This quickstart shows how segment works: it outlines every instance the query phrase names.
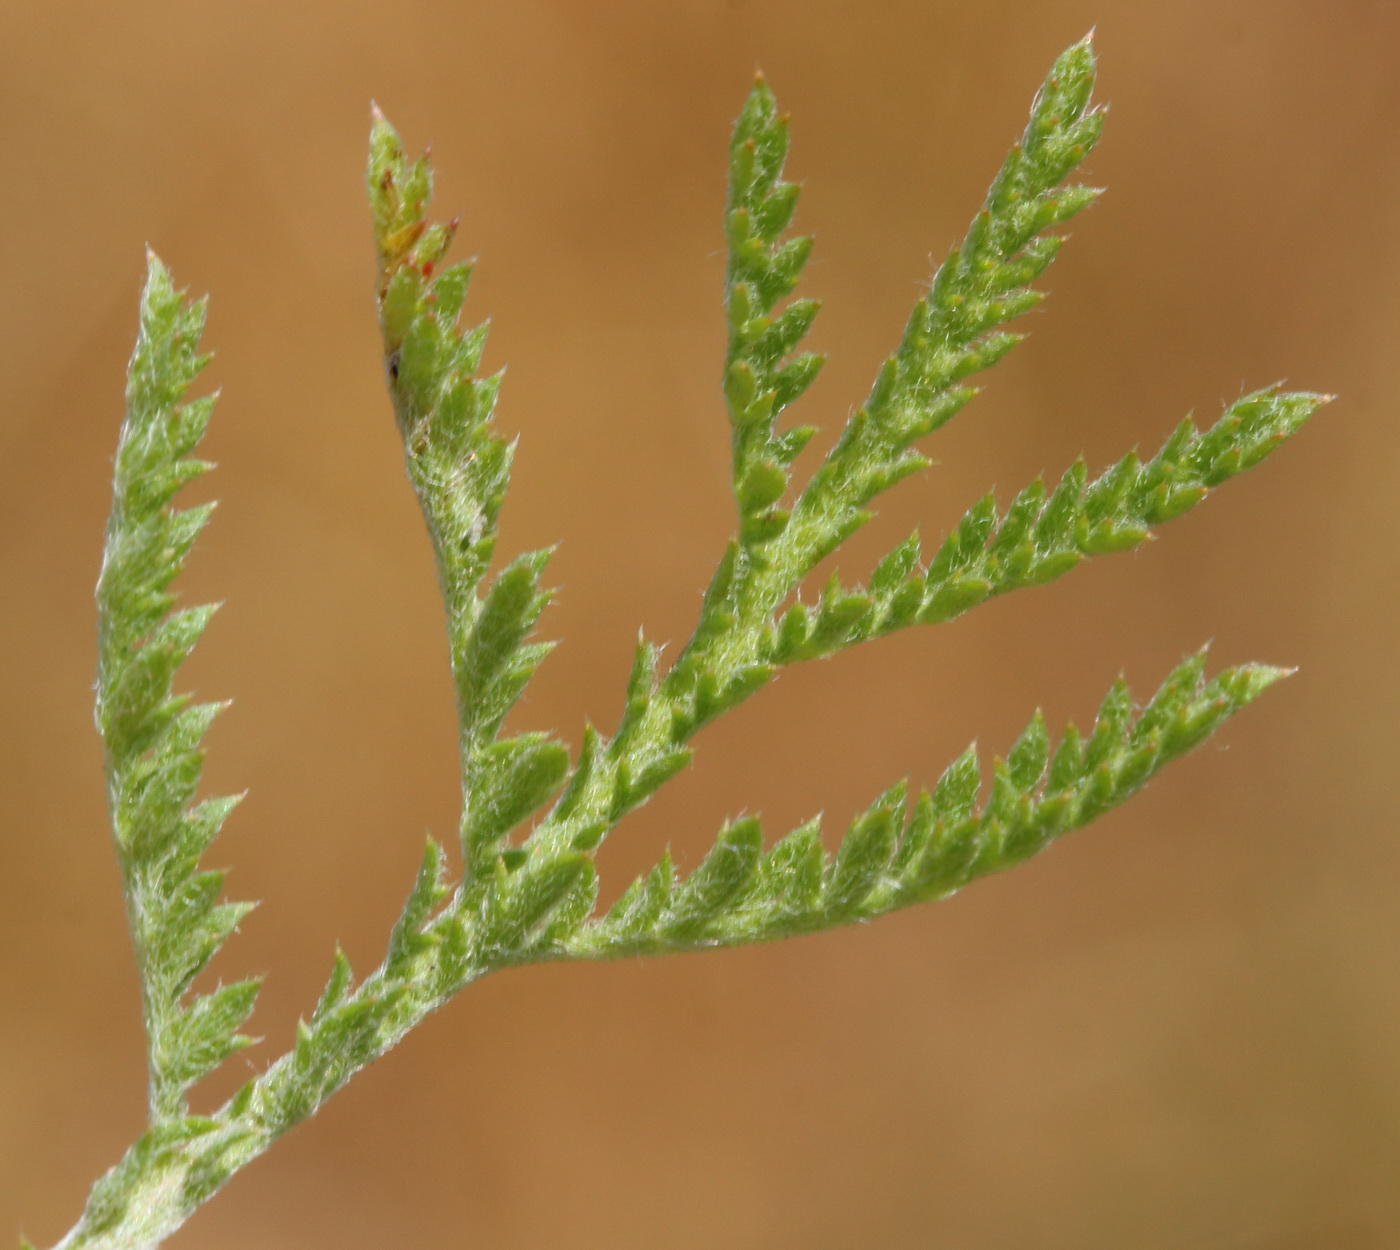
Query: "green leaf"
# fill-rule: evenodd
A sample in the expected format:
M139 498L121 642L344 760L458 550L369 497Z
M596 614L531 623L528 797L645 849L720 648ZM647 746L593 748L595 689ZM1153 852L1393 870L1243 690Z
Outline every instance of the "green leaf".
M975 747L971 746L947 768L940 778L932 796L934 811L939 819L949 823L967 814L975 802L981 783L979 763Z
M176 673L207 627L216 604L176 610L169 589L212 511L212 504L181 511L172 507L174 492L210 467L192 456L212 414L213 399L186 400L186 391L209 358L198 351L206 310L204 301L188 303L156 256L148 255L148 277L142 297L139 334L128 375L126 415L116 452L112 507L98 593L99 651L97 718L106 753L112 825L143 985L152 1124L176 1123L184 1116L186 1089L246 1042L235 1032L251 1009L258 982L245 981L186 1002L189 987L252 905L218 903L224 874L199 870L199 859L238 800L231 798L196 801L203 765L201 740L224 704L192 704L172 690Z
M251 1013L260 985L256 978L221 987L208 994L196 997L164 1034L160 1061L169 1079L183 1089L192 1085L218 1066L229 1056L251 1044L253 1040L237 1034L237 1030Z
M377 242L379 312L389 389L404 446L407 469L429 529L444 597L460 728L463 794L472 800L461 827L468 878L488 868L477 859L493 854L497 840L548 798L568 767L563 749L528 735L498 749L493 743L502 722L551 646L525 642L550 596L538 585L549 551L520 555L499 573L484 597L478 593L495 550L496 532L515 449L492 425L501 374L476 378L487 328L457 325L471 273L469 265L443 265L457 222L431 223L426 215L433 181L426 158L410 163L395 130L376 109L371 136L367 181Z
M980 876L1017 864L1122 801L1286 673L1250 664L1206 680L1202 653L1186 659L1138 714L1124 682L1110 690L1086 739L1072 727L1053 745L1040 712L986 775L971 748L906 812L903 782L856 816L832 857L813 819L765 852L756 818L727 825L698 869L679 880L668 854L597 920L593 853L610 829L689 763L696 733L770 683L781 665L824 656L915 623L949 621L994 595L1054 580L1089 556L1128 549L1287 441L1326 397L1269 388L1239 399L1205 432L1185 420L1147 461L1130 452L1093 481L1077 462L1052 489L1035 480L1001 509L989 493L968 511L923 570L917 532L877 563L865 587L831 575L816 598L807 578L872 516L871 501L930 462L918 445L975 394L973 379L1021 341L1011 323L1042 301L1035 284L1061 250L1060 228L1099 194L1068 180L1099 138L1092 51L1086 39L1059 57L969 228L915 305L902 338L819 466L794 489L793 468L814 430L778 422L817 377L824 358L801 350L819 305L792 295L811 252L811 237L789 235L800 191L783 177L790 135L766 82L757 81L734 130L725 216L727 348L721 380L729 419L737 528L706 593L694 633L667 670L660 647L640 637L615 738L586 727L573 771L564 746L541 732L501 738L501 726L553 644L530 640L551 592L539 586L548 551L521 554L490 578L515 447L493 424L502 373L478 376L489 325L459 325L472 265L446 263L458 223L428 219L433 175L426 157L410 161L391 125L375 109L367 178L378 260L377 297L385 372L410 479L427 523L444 600L459 723L464 873L454 884L443 849L430 839L380 966L357 984L340 951L313 1014L297 1024L292 1048L207 1119L186 1114L187 1088L241 1047L258 984L249 979L192 996L190 987L251 907L222 900L224 874L199 863L237 799L199 799L204 737L222 706L176 692L174 678L212 618L213 606L179 607L172 586L213 507L173 508L177 492L211 467L195 455L215 404L185 394L208 359L198 351L207 308L185 300L151 256L115 469L113 504L99 590L98 725L104 741L113 831L141 977L150 1077L150 1128L94 1188L82 1220L62 1244L94 1250L161 1244L215 1189L473 979L514 964L746 944L815 931L952 893ZM523 844L508 835L555 799Z
M343 1003L353 984L353 974L348 958L341 949L337 948L336 954L331 973L312 1017L313 1023Z
M901 782L883 795L864 813L854 820L831 865L821 900L822 909L830 918L844 918L859 911L889 865L896 849L902 818L906 790L905 783Z
M512 875L508 884L494 894L483 940L488 947L499 950L506 959L514 958L544 937L553 914L566 906L571 897L582 896L584 914L591 907L596 890L592 861L584 854L567 853L542 859L528 870Z
M881 559L871 575L870 588L873 594L880 597L886 597L896 590L917 569L921 548L919 533L915 531L911 536Z
M761 863L762 897L769 899L774 910L782 914L799 914L814 910L825 879L826 855L821 842L819 821L812 820L793 831L774 845Z
M431 947L432 941L422 931L431 912L447 897L445 854L441 846L429 838L412 888L390 937L385 963L386 973L391 976L402 975L413 959Z
M1031 722L1008 754L1007 763L1009 780L1018 791L1026 791L1038 783L1047 766L1049 743L1048 732L1042 715L1038 709Z
M739 820L722 830L713 847L700 866L683 881L675 892L672 903L658 925L659 934L672 943L698 939L718 916L739 897L755 873L762 850L762 834L758 819L750 817Z
M1211 477L1202 466L1219 466L1219 454L1205 445L1223 446L1220 430L1234 440L1246 426L1261 458L1297 430L1327 396L1269 391L1252 394L1230 406L1215 427L1201 435L1185 421L1153 459L1143 464L1130 454L1089 484L1082 463L1073 466L1043 503L1043 486L1036 482L1019 494L1000 520L992 496L979 500L944 543L928 572L919 622L934 623L952 619L994 595L1056 579L1090 556L1128 549L1145 541L1153 527L1195 506L1222 477ZM1243 458L1233 463L1235 473L1247 466Z
M642 761L634 776L630 772L625 785L621 787L615 805L618 820L626 812L632 810L688 765L693 755L693 750L687 746L666 751Z
M810 328L820 305L812 299L796 300L775 315L775 305L793 291L812 247L810 237L783 237L797 205L799 187L781 179L789 144L788 125L764 79L758 78L737 123L731 144L729 194L725 220L730 255L726 277L726 301L730 331L725 366L725 391L732 429L733 483L741 521L740 538L745 548L758 549L778 538L786 526L787 513L770 510L787 489L787 467L810 435L803 431L795 438L777 431L776 420L815 380L823 359L814 353L791 357Z
M456 664L459 705L471 733L478 738L494 734L552 644L528 651L523 645L550 598L550 593L540 589L539 580L552 552L547 550L524 553L506 566L495 579L468 631L460 660Z
M472 803L464 814L462 829L464 851L469 863L476 863L492 846L546 802L561 787L569 768L568 748L542 734L525 734L489 745L476 753L470 775Z
M1042 716L1038 712L1002 762L995 763L991 789L981 804L980 768L972 747L947 769L932 794L921 794L906 822L901 820L905 791L902 783L883 794L855 821L828 867L815 820L791 833L763 857L758 822L751 817L725 829L702 865L673 892L670 860L632 887L606 918L583 925L567 946L576 958L605 958L642 951L745 944L808 932L951 894L978 877L1010 867L1126 799L1170 759L1188 749L1286 673L1250 664L1204 682L1199 654L1176 668L1134 723L1130 693L1121 681L1107 694L1087 754L1072 726L1052 755Z
M831 548L834 537L861 523L864 504L920 463L906 458L911 444L949 420L973 394L961 380L997 362L1020 338L999 328L1036 305L1041 296L1028 286L1052 260L1060 240L1035 236L1064 222L1096 198L1093 188L1059 186L1097 142L1102 113L1087 106L1094 75L1093 55L1087 39L1060 56L1036 100L1025 135L1011 151L961 245L937 271L927 295L916 304L898 349L886 362L865 404L855 412L825 463L801 495L783 537L781 558L795 562L804 572Z
M637 879L602 921L622 938L628 939L640 936L650 936L660 918L670 906L675 885L675 871L669 853L664 853L660 862L644 877Z

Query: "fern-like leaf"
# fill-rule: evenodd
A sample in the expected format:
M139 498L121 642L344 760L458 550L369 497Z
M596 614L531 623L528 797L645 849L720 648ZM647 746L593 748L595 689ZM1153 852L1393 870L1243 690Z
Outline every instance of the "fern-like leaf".
M794 602L768 632L764 657L775 666L822 657L916 623L941 623L965 613L995 595L1057 579L1091 556L1129 549L1145 541L1156 527L1200 504L1214 487L1255 465L1295 433L1329 396L1268 388L1233 402L1214 426L1201 433L1188 417L1150 460L1143 462L1132 452L1091 482L1081 461L1070 468L1051 492L1038 480L1017 494L1003 514L990 494L973 506L941 544L927 570L920 566L920 537L914 533L879 562L867 587L845 587L833 576L816 603Z
M461 736L463 815L460 837L469 880L487 877L510 829L552 796L567 769L567 757L529 735L503 743L495 741L501 722L553 645L525 642L551 596L540 581L549 551L526 552L500 572L484 595L478 592L491 561L515 447L496 428L492 419L502 374L476 377L488 326L462 327L458 322L473 266L443 263L458 223L429 223L426 213L433 176L426 156L410 162L395 130L376 107L372 126L367 178L378 252L378 301L387 380L404 446L407 469L430 533L444 598Z
M215 610L212 605L175 611L171 586L212 506L176 510L171 501L180 488L211 467L193 456L212 412L212 398L185 400L185 393L208 359L198 351L205 318L205 301L186 303L161 261L149 254L138 341L129 369L126 414L115 460L113 502L98 590L99 658L96 718L105 749L112 824L141 978L153 1125L178 1123L185 1114L187 1089L250 1040L237 1032L253 1007L258 981L242 981L187 1000L189 987L253 905L221 902L223 872L198 870L199 862L237 799L195 800L203 763L202 737L223 705L194 703L172 689L177 669L194 647Z
M1053 753L1039 712L1005 757L992 761L990 785L985 785L977 754L972 747L948 768L932 792L922 792L906 816L904 784L894 786L854 819L834 855L823 851L817 822L807 823L763 853L758 821L750 817L726 827L700 867L679 881L667 859L647 877L640 878L608 913L583 927L567 948L574 957L597 958L768 941L878 916L901 907L945 897L976 879L1021 862L1128 798L1165 764L1194 747L1287 672L1258 664L1229 669L1206 681L1203 651L1179 665L1135 718L1127 686L1120 681L1108 693L1087 739L1070 726Z
M1002 509L990 494L973 506L925 564L917 532L880 559L865 585L845 586L834 573L814 599L800 598L805 577L867 520L874 497L926 463L915 446L970 398L969 377L1000 359L1019 338L1005 327L1042 298L1032 285L1059 251L1058 228L1098 194L1066 181L1098 138L1101 115L1089 105L1095 65L1087 39L1060 56L963 243L939 269L869 395L793 501L792 467L812 431L777 427L782 412L815 378L821 358L799 353L817 304L792 297L811 239L787 235L799 192L783 178L789 131L765 82L756 82L734 131L726 212L729 343L724 371L739 522L705 593L693 634L667 669L659 645L639 636L621 715L612 736L586 725L576 761L548 734L502 735L502 724L551 646L531 638L551 594L541 582L549 551L526 552L489 577L514 447L493 424L500 376L478 377L486 327L459 326L471 266L443 264L456 224L428 222L431 173L426 158L410 162L390 124L375 110L367 174L378 256L377 299L387 378L410 477L428 526L443 590L460 729L463 875L454 884L443 847L429 838L381 964L357 983L343 952L288 1050L207 1119L187 1113L186 1090L239 1046L258 983L242 980L190 998L191 986L248 909L221 900L223 876L199 865L235 799L198 799L203 736L220 708L173 693L174 676L209 622L212 606L176 610L170 587L210 510L173 508L175 492L209 467L193 456L214 401L184 397L199 369L203 303L188 306L152 257L129 386L99 598L98 722L105 745L112 822L141 972L151 1079L151 1126L98 1183L62 1250L131 1250L159 1244L225 1181L473 980L511 965L748 944L828 928L942 896L1028 857L1127 798L1168 761L1194 747L1283 673L1251 664L1205 680L1202 654L1185 661L1137 714L1125 683L1114 684L1087 736L1070 726L1054 745L1040 714L989 769L970 747L910 806L903 782L878 795L829 854L812 820L766 849L757 817L729 822L699 866L681 876L667 854L599 917L594 852L609 831L689 762L697 732L768 684L785 664L826 655L913 624L945 622L996 594L1057 578L1086 557L1133 546L1294 433L1324 397L1267 390L1241 399L1204 433L1186 421L1150 461L1129 455L1092 482L1078 463L1050 490L1035 481Z
M742 541L751 549L778 535L786 524L788 514L775 506L788 488L789 466L815 431L808 426L778 435L774 424L783 409L801 395L815 379L824 358L816 354L791 355L809 329L820 305L815 300L796 300L775 314L775 307L794 290L813 243L809 236L783 237L797 204L799 187L781 178L789 144L788 117L778 114L772 93L761 75L756 80L732 135L726 229L729 251L725 293L730 335L723 382L732 431L734 492L739 505Z
M734 480L741 518L739 539L714 576L700 623L664 684L677 721L692 732L766 684L779 664L802 656L828 653L869 635L893 618L908 624L923 606L904 588L895 603L879 604L862 592L845 593L834 583L814 614L798 604L775 631L773 615L818 561L835 550L870 518L870 500L927 463L913 444L949 420L974 394L965 379L999 360L1020 338L1002 328L1043 298L1031 285L1055 258L1064 237L1049 233L1094 201L1096 189L1064 182L1097 142L1103 114L1089 105L1096 65L1088 38L1060 55L1035 100L1025 132L1006 159L965 239L936 273L927 294L917 302L898 348L886 361L867 401L853 413L839 439L790 507L783 505L791 463L812 432L804 426L779 435L773 418L815 375L816 357L785 361L815 315L815 304L798 300L774 317L774 305L791 291L807 253L808 239L782 239L797 191L780 177L787 148L787 127L762 79L750 95L731 147L728 284L730 337L725 386L734 438Z
M1027 129L1007 157L962 243L937 270L927 295L917 302L897 350L886 361L865 404L857 409L795 506L781 556L804 573L868 519L865 507L874 497L928 462L911 448L917 440L949 421L975 393L965 380L999 361L1022 337L1002 327L1037 305L1044 296L1031 285L1055 259L1064 237L1049 233L1093 202L1099 190L1081 184L1062 185L1098 141L1104 115L1089 104L1096 72L1092 48L1087 38L1059 56L1034 103Z

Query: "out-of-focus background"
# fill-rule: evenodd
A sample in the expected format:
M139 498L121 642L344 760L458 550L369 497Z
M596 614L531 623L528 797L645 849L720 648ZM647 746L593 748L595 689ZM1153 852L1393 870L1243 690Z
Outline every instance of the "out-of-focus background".
M209 791L249 790L217 849L235 895L264 901L215 966L222 977L269 973L254 1028L268 1039L200 1092L208 1105L286 1045L342 942L358 969L374 965L428 832L451 839L455 816L454 728L434 578L382 389L361 171L370 97L437 160L440 210L462 214L459 251L483 257L467 312L495 320L487 362L510 365L499 421L522 438L501 550L561 542L545 634L564 640L513 718L523 728L614 724L635 632L680 642L732 521L720 393L723 159L730 125L758 64L795 118L791 174L807 183L797 222L819 240L804 290L827 300L813 339L833 357L802 413L832 431L863 393L936 259L961 235L1053 56L1096 23L1109 129L1088 173L1111 191L1074 229L1028 339L930 450L939 465L899 489L840 564L852 578L919 521L932 541L993 482L1002 496L1085 453L1094 468L1274 379L1342 395L1292 445L1136 554L1108 558L962 619L795 671L702 738L697 765L615 835L599 859L609 895L668 846L692 865L726 815L758 809L774 834L823 809L833 830L900 774L928 784L969 739L1004 750L1035 708L1082 723L1121 669L1141 694L1207 638L1217 666L1260 657L1300 671L1132 803L1013 874L873 925L750 952L513 972L477 985L232 1184L172 1244L200 1248L380 1247L1073 1250L1367 1250L1400 1245L1400 873L1395 791L1400 329L1400 10L1377 0L1052 0L752 0L96 4L6 5L0 47L0 586L0 1232L50 1244L76 1217L88 1186L139 1131L143 1110L141 1029L91 719L94 583L146 240L194 292L211 291L209 383L225 391L207 445L222 506L182 585L187 602L228 601L185 676L202 697L237 699L210 738Z

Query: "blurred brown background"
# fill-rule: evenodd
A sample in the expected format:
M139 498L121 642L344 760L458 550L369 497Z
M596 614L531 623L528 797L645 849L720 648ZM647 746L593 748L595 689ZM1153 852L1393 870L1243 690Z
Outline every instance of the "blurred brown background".
M480 983L231 1185L173 1244L193 1247L732 1247L736 1250L1357 1250L1400 1245L1400 889L1395 807L1400 247L1400 11L1379 1L899 0L520 0L510 3L59 3L0 9L0 241L7 292L0 314L0 830L0 1227L49 1245L76 1217L89 1184L138 1133L143 1107L140 1021L91 723L94 581L146 239L194 291L212 291L218 517L183 584L187 601L228 600L185 683L237 705L211 736L210 789L251 791L218 848L236 896L265 900L215 970L270 973L254 1027L270 1040L202 1092L210 1102L282 1047L319 990L338 940L362 970L376 962L427 830L450 838L455 818L453 721L434 579L380 383L361 172L370 97L438 159L440 208L462 213L461 250L483 256L468 313L495 319L488 362L511 363L499 419L523 437L501 550L560 541L546 634L564 639L514 718L523 727L614 723L635 629L679 643L732 520L718 373L724 144L756 63L796 118L791 172L808 184L797 222L819 238L805 291L828 300L814 339L833 356L804 413L831 431L866 387L931 266L963 230L1053 55L1097 22L1109 131L1088 172L1111 192L1075 229L1029 339L931 450L941 464L896 492L841 565L853 577L921 520L930 542L993 481L1003 495L1085 453L1094 467L1275 378L1343 397L1283 453L1134 555L1109 558L936 631L915 632L796 672L704 736L697 766L618 833L600 858L610 894L669 845L692 864L727 814L760 809L772 833L824 808L834 828L901 773L927 784L972 736L1001 751L1040 703L1053 723L1085 718L1121 668L1141 694L1206 638L1216 665L1263 657L1301 671L1134 802L1025 868L938 906L779 947L667 961L526 970Z

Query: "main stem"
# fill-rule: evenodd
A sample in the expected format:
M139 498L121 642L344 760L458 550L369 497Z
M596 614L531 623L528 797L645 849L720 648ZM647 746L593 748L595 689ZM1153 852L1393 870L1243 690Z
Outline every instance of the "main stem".
M428 967L419 967L411 979L391 981L382 968L369 976L346 1000L363 1005L371 1012L384 1005L368 1047L350 1060L337 1045L322 1044L335 1018L329 1015L300 1027L297 1044L206 1120L194 1118L148 1132L131 1147L123 1159L95 1184L82 1218L53 1250L154 1250L240 1170L265 1152L282 1134L311 1116L361 1069L381 1057L419 1023L468 984L510 961L491 964L473 962L444 987Z

